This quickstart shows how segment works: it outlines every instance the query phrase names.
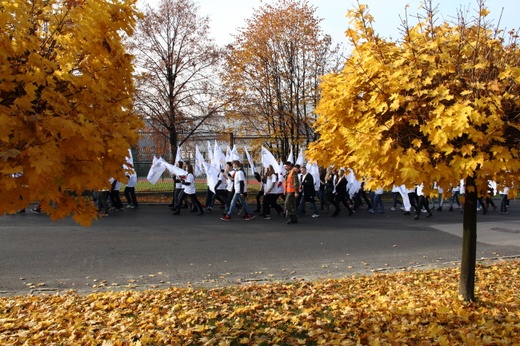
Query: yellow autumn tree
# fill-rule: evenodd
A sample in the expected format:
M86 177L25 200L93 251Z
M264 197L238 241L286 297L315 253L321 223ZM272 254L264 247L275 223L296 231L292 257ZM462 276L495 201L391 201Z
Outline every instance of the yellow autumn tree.
M277 156L285 158L291 150L297 152L309 142L315 139L313 125L316 118L314 111L318 98L319 77L324 74L338 67L341 54L341 46L333 45L330 35L326 35L321 28L321 20L316 14L316 9L304 0L283 0L269 3L263 3L246 22L245 28L239 28L234 42L227 47L225 58L225 66L222 80L231 101L228 109L228 118L231 123L229 130L240 136L259 138L262 144L272 149Z
M474 19L468 20L459 12L456 23L437 23L436 10L428 0L424 2L425 13L413 28L403 21L402 39L396 42L384 39L375 33L372 26L373 20L366 5L359 5L347 13L352 23L346 34L354 48L341 73L325 75L321 84L321 97L317 110L319 116L315 127L321 138L312 144L307 155L321 164L350 167L360 176L370 177L366 186L383 186L389 188L394 184L411 186L415 183L424 183L427 193L435 181L446 190L464 178L466 185L462 271L460 290L465 299L473 301L473 286L476 250L476 212L477 196L487 190L488 180L496 181L502 186L513 186L520 174L520 52L515 32L505 33L492 25L488 17L489 11L480 0Z
M35 0L21 1L0 1L0 192L0 215L17 211L39 200L43 210L55 220L72 214L79 224L88 225L97 214L91 198L82 197L85 191L107 188L109 177L124 178L122 168L130 146L137 142L137 131L142 124L132 111L133 82L132 77L132 58L124 51L123 38L132 32L137 13L134 0L94 1Z

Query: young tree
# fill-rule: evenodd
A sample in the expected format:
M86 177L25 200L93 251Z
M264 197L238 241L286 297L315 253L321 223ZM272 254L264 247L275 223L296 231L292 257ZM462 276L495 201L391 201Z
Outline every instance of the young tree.
M172 158L175 158L177 147L190 136L210 117L218 113L222 106L218 93L218 80L216 72L221 54L209 35L209 18L198 15L199 7L193 0L161 0L156 10L147 4L144 17L138 21L137 32L129 46L136 55L136 85L137 91L136 108L138 112L156 131L169 140Z
M477 195L487 191L488 179L510 187L520 174L520 53L515 32L506 33L492 26L487 17L489 12L481 0L475 18L468 20L459 12L457 23L436 23L435 9L429 0L424 2L426 13L415 26L411 27L404 22L402 42L391 42L383 39L375 33L371 25L373 20L364 4L348 12L352 26L346 31L354 49L341 73L327 75L321 84L322 96L317 111L319 117L315 127L321 138L311 146L308 155L324 165L334 164L353 168L361 176L370 177L367 185L389 187L402 184L425 183L426 191L434 181L446 188L464 179L466 183L463 230L463 247L460 292L466 300L474 300L474 283L476 247L476 213Z
M35 1L3 1L0 5L0 188L3 196L0 200L0 214L14 212L34 201L41 201L42 209L55 220L71 214L77 222L87 226L98 215L91 199L81 198L83 191L107 187L109 177L125 177L122 168L130 145L137 143L137 130L142 124L132 112L132 96L133 90L131 58L122 44L122 35L132 33L136 12L134 0L105 1L65 1L59 0Z
M321 20L316 17L314 7L302 0L284 0L269 4L265 4L254 13L253 17L246 21L246 27L239 30L234 43L227 48L225 72L223 79L232 102L229 113L238 128L233 131L240 135L240 128L249 134L266 137L264 145L271 146L279 157L286 157L292 146L295 152L302 146L315 139L313 124L316 118L314 112L318 98L319 77L337 66L333 64L339 52L339 47L333 48L330 36L323 34L320 25Z

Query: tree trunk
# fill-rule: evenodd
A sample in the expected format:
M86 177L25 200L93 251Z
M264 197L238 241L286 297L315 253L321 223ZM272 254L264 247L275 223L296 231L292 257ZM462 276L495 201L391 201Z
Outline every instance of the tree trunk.
M459 285L459 293L461 294L465 301L475 301L474 291L475 281L476 253L477 231L477 190L475 185L475 181L473 177L468 177L466 180L466 185L464 206L463 229L463 244L461 264L461 269Z

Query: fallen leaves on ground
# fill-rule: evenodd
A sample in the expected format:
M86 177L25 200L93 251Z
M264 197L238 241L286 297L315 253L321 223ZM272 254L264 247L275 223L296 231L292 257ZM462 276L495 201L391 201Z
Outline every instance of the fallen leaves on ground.
M520 344L520 261L503 261L477 265L476 295L479 299L477 303L464 302L458 295L459 270L452 268L436 270L389 273L312 282L281 283L209 289L171 288L166 290L124 291L83 295L71 292L54 295L9 297L0 299L0 344L5 345L267 345L507 345Z

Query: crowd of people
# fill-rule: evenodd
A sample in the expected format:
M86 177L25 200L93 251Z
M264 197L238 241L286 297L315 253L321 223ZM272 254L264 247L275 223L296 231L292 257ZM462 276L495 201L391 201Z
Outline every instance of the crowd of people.
M300 216L306 213L308 207L312 218L318 218L324 212L335 218L344 208L349 216L360 210L365 210L370 213L384 213L385 209L383 195L385 191L381 188L365 192L364 182L356 181L351 170L330 168L320 169L317 177L309 172L307 166L284 162L284 174L277 173L272 165L262 169L260 173L253 172L261 187L255 197L256 209L252 210L247 201L247 181L242 163L237 160L230 162L220 171L215 186L207 186L205 204L197 199L192 166L178 161L178 166L187 170L188 174L184 176L175 176L175 187L171 207L175 215L179 215L182 208L187 208L199 216L214 209L217 200L223 212L222 221L231 221L233 217L241 216L246 220L252 220L258 214L262 219L271 220L272 211L285 216L287 225L297 223ZM456 209L463 210L459 197L463 191L463 184L452 187L451 196L447 200L443 197L444 191L440 186L433 186L439 194L433 199L423 193L424 184L416 185L410 188L395 185L391 192L391 211L402 211L404 215L411 215L414 220L418 220L423 212L428 217L432 216L432 209L442 211L447 202L450 213ZM480 209L485 215L490 208L497 209L491 197L495 194L490 184L490 190L478 198ZM508 203L508 188L500 192L500 213L507 213ZM186 201L189 197L191 206Z
M253 171L260 186L255 197L256 209L252 210L247 200L248 184L242 163L238 160L233 160L220 170L214 186L207 186L204 203L199 202L195 181L194 168L191 164L178 161L177 165L186 175L174 175L174 186L172 202L168 205L172 210L174 215L179 215L184 208L198 216L213 211L217 200L223 213L221 221L231 221L233 217L241 216L248 221L255 218L257 212L262 219L270 220L273 210L279 216L285 216L287 224L298 223L298 219L310 209L311 218L317 218L325 212L332 217L336 217L344 208L349 216L361 210L365 210L370 213L385 213L384 189L380 188L370 191L365 190L364 181L358 181L351 170L328 168L320 168L317 174L311 174L308 166L295 164L288 161L284 163L282 173L277 173L272 164L262 168L260 173ZM464 194L464 186L462 180L459 185L451 187L450 196L446 200L444 191L440 186L434 185L437 195L431 198L423 193L424 185L420 184L409 188L405 186L394 186L391 192L391 211L401 211L405 215L411 215L414 220L418 220L423 212L428 217L432 216L432 208L441 212L447 203L447 211L464 210L459 197ZM121 182L110 178L110 189L94 192L94 199L97 203L99 216L109 216L111 211L118 211L124 208L120 195ZM137 183L137 175L133 170L127 170L124 194L127 203L126 208L135 209L139 205L135 191ZM490 182L489 189L478 197L478 209L485 215L490 208L498 209L492 198L496 192L496 184ZM507 213L509 204L508 194L509 188L505 187L500 193L500 213ZM38 214L42 211L38 203L31 211Z

